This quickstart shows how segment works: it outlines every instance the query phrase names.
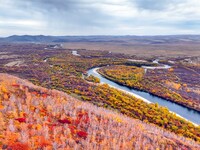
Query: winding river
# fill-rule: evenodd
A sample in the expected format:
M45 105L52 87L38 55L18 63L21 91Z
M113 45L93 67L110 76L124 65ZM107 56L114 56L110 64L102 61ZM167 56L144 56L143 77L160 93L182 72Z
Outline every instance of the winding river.
M193 124L200 125L200 113L196 111L186 107L180 105L162 98L155 96L152 95L147 92L140 91L133 89L131 89L125 86L121 85L118 84L108 79L107 79L98 73L97 71L99 68L97 67L95 68L93 68L87 71L88 75L92 75L99 78L100 79L100 83L105 83L112 87L122 91L130 94L148 103L158 103L159 105L167 107L171 112L173 112L179 116L193 123ZM148 68L146 69L150 69L152 68Z
M93 68L87 71L88 75L92 75L99 78L100 79L100 83L105 83L112 87L129 94L133 95L133 96L142 100L148 103L157 103L160 105L168 108L170 112L172 112L181 117L191 122L196 125L200 125L200 113L194 110L180 105L162 98L155 96L147 92L137 90L126 87L127 86L120 85L108 79L107 79L98 73L97 70L100 68L98 67L94 68ZM163 64L160 64L158 59L157 59L152 62L160 65L155 67L153 66L143 66L141 67L145 69L145 73L148 69L167 69L171 68L171 66ZM79 55L75 49L73 52L72 50L72 55L77 56L81 56L80 53ZM131 61L133 60L129 60L127 61ZM137 61L139 60L135 60L133 61ZM139 61L141 61L140 59Z

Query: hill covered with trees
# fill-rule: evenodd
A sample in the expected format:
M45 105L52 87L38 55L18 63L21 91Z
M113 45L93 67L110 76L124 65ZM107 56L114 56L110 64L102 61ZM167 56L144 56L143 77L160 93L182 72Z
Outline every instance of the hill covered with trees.
M54 90L50 90L36 86L26 81L10 75L4 74L0 74L0 122L1 126L0 133L0 145L1 149L23 150L32 149L113 149L175 149L178 147L181 149L199 149L200 145L191 140L162 129L153 125L148 124L138 120L130 118L119 113L89 104L89 103L80 101L62 92Z

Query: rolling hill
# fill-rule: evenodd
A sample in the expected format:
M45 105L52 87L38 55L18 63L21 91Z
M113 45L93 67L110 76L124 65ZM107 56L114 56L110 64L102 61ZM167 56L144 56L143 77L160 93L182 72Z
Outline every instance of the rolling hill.
M178 146L181 149L200 149L200 145L193 141L164 130L153 125L145 123L135 119L132 119L116 112L95 106L86 102L80 101L62 92L55 90L50 90L37 86L36 86L29 82L7 74L0 74L0 126L1 124L0 133L0 148L5 149L19 150L36 149L86 149L90 150L95 149L118 149L122 150L137 149L135 150L144 149L177 149Z

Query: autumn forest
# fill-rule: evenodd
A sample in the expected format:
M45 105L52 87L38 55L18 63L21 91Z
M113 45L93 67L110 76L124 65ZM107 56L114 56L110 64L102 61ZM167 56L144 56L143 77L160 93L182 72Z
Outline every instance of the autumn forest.
M102 77L106 79L127 88L148 93L153 97L161 98L168 102L173 103L194 112L200 116L200 95L199 91L200 75L200 67L198 57L164 57L160 58L150 57L142 57L109 51L80 49L68 49L60 44L18 43L0 43L0 122L1 126L0 131L0 149L22 150L37 149L51 150L52 149L83 149L92 150L96 149L103 150L112 149L116 150L143 149L195 149L200 149L200 128L198 121L194 122L175 113L166 106L160 105L159 103L147 102L139 97L119 89L102 81ZM95 68L101 78L93 74L89 75L87 71Z

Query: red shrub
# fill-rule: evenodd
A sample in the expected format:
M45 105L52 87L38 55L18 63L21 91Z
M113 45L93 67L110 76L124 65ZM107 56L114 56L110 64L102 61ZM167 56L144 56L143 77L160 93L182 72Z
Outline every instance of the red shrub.
M39 146L43 148L48 146L51 145L50 141L46 140L44 137L40 137L39 144Z
M50 126L49 124L49 128L52 132L54 129L57 125L58 124L56 124L51 124Z
M35 91L31 91L33 92L29 92L34 95L38 95L39 93Z
M25 113L23 113L23 117L27 117L27 114Z
M18 142L14 143L8 147L11 149L14 150L29 150L29 146L26 144Z
M80 122L79 118L78 120L77 118L76 121L75 119L73 124L77 126Z
M40 95L44 98L47 98L48 95L45 93L44 93Z
M20 122L20 123L25 122L26 122L26 118L16 118L18 119L14 119L16 120Z
M78 117L81 118L84 116L88 116L88 113L86 112L82 113L80 113L79 112Z
M71 125L70 124L69 128L72 134L74 134L76 129L76 127Z
M72 121L68 119L64 119L62 120L58 120L59 123L66 124L64 123L71 124L72 122Z
M85 139L86 137L87 139L87 134L88 136L87 132L82 131L78 131L77 134L78 136Z
M78 123L79 125L80 121L80 120L84 122L85 123L89 123L90 119L89 121L88 113L80 113L79 115L78 113L78 118L76 119L76 123ZM82 119L83 118L85 119Z
M28 129L31 129L33 126L33 124L28 124Z
M13 87L20 87L20 85L18 84L12 84Z

